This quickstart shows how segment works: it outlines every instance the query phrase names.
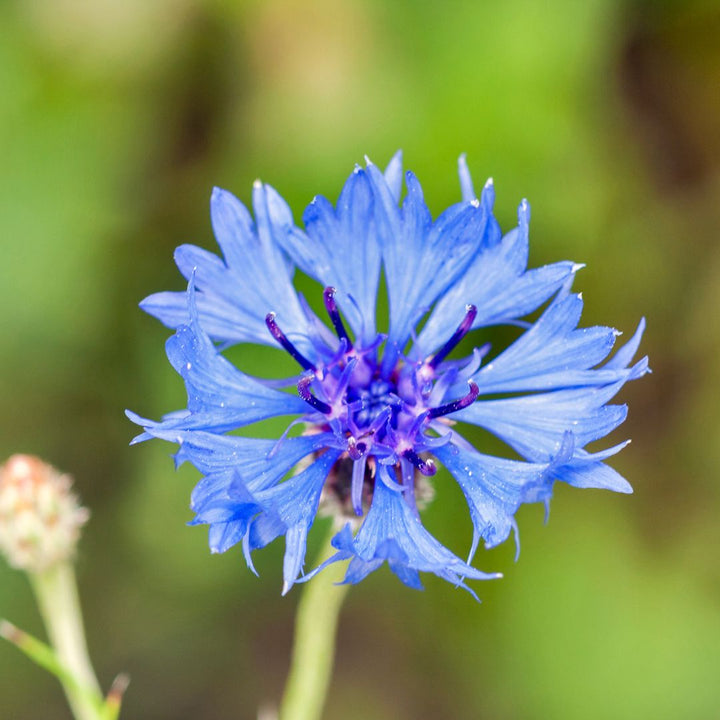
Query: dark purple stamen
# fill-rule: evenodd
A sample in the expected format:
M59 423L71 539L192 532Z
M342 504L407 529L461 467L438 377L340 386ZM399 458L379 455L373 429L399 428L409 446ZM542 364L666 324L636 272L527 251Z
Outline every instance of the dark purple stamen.
M424 460L412 449L407 449L402 452L402 456L415 466L420 472L422 474L426 476L433 476L437 470L435 463L432 459Z
M298 382L297 386L298 392L301 398L315 409L324 414L330 414L332 410L331 406L315 397L310 391L310 386L314 379L314 377L310 375L306 375Z
M428 417L432 419L452 413L462 409L470 405L475 401L479 394L479 389L476 383L472 379L468 383L470 389L467 395L457 400L428 410Z
M348 335L341 318L335 300L336 288L329 286L324 289L323 297L326 308L332 323L339 338L347 341L349 348L352 348L352 343Z
M470 330L477 314L477 310L476 306L470 304L466 306L466 314L458 327L451 337L427 364L434 369L440 364Z
M267 314L265 319L266 325L274 338L304 369L314 371L315 367L308 359L303 356L287 338L278 325L275 320L276 315L273 311Z

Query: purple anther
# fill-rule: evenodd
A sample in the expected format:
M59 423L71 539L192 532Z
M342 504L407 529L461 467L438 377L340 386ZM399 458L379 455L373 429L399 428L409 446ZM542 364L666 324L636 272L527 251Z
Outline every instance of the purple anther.
M402 452L402 456L415 466L423 476L433 476L437 471L437 467L432 459L424 460L412 449L407 449Z
M335 300L336 288L329 286L324 289L323 296L324 302L329 316L337 334L339 339L345 339L348 344L348 348L352 348L352 343L348 335L341 318Z
M477 314L477 307L469 303L466 307L466 314L456 330L450 338L427 364L434 369L440 364L470 330Z
M298 382L297 386L298 392L301 398L316 410L324 414L331 414L332 410L331 406L315 397L310 391L310 386L314 379L314 376L310 375L306 375Z
M431 420L460 410L472 404L477 398L479 394L479 389L476 383L472 379L468 383L470 389L467 395L457 400L428 410L428 416Z
M315 367L308 359L303 356L287 338L278 325L275 320L276 315L273 311L267 314L265 319L266 325L274 338L304 369L314 371Z

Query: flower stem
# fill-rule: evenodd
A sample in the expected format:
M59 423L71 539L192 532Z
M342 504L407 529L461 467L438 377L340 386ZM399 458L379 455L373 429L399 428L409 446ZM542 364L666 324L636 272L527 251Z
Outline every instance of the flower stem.
M330 682L334 658L335 639L340 609L347 592L349 585L336 585L343 577L343 565L332 564L304 586L297 610L294 643L290 670L279 714L279 720L320 720ZM334 551L330 544L333 529L332 523L319 558L324 559Z
M41 573L29 573L38 604L50 641L63 665L72 675L76 682L75 684L62 681L64 690L76 720L97 720L103 701L100 687L89 659L74 571L71 562L63 562Z

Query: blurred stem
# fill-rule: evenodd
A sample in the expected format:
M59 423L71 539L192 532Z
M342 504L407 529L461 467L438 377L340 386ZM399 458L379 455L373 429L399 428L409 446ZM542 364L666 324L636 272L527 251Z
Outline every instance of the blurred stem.
M324 706L333 668L336 633L340 609L350 585L335 585L342 580L344 569L342 565L332 564L307 583L304 588L298 605L295 626L295 636L290 671L280 709L279 720L320 720ZM330 524L327 537L319 556L322 561L335 551L330 542L334 532L334 525Z
M65 562L41 573L31 573L30 577L39 607L48 635L60 661L75 679L76 685L61 680L74 716L77 720L96 720L103 701L100 687L89 659L74 570L71 563Z

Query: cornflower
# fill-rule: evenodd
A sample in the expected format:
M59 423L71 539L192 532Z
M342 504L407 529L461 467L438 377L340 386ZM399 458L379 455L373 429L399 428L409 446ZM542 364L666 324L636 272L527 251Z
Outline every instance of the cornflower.
M645 324L608 360L619 332L609 327L578 328L583 301L570 287L580 265L564 261L528 270L529 204L521 201L517 226L504 236L493 214L495 191L490 179L477 196L463 155L458 162L462 199L433 220L415 174L403 174L400 152L382 173L369 159L365 168L355 167L335 205L318 195L303 214L304 231L295 224L290 209L274 189L257 181L253 189L253 215L229 192L215 188L211 200L212 226L224 258L188 244L178 248L174 259L188 283L188 292L163 292L149 296L140 307L176 331L167 343L167 357L186 383L188 407L156 422L128 413L145 430L134 442L154 437L177 443L176 463L191 462L204 476L191 494L192 524L208 524L210 550L222 553L240 542L251 570L253 551L284 535L283 593L331 563L348 560L345 583L356 583L385 563L407 586L422 588L419 572L430 572L474 593L464 581L497 578L470 565L480 540L489 548L504 542L516 528L515 515L522 503L549 502L555 481L628 493L631 486L604 462L627 443L594 452L585 448L623 423L627 407L608 403L625 383L648 372L647 357L633 363ZM459 558L426 530L419 516L440 462L454 478L465 496L474 529L467 561ZM249 376L221 354L229 345L246 343L277 346L294 359L300 374L286 381ZM329 508L342 523L333 539L334 554L311 572L303 575L307 537L321 507ZM509 459L481 453L465 439L459 422L481 427L505 442L518 455ZM279 440L230 433L276 416L295 416ZM297 269L317 282L327 317L324 322L292 284ZM523 334L499 353L483 342L483 329L498 325L520 326ZM386 279L390 324L379 332L376 321L381 272ZM467 336L479 342L467 356L458 357L458 346ZM300 423L302 434L288 432ZM542 307L536 320L525 319Z

